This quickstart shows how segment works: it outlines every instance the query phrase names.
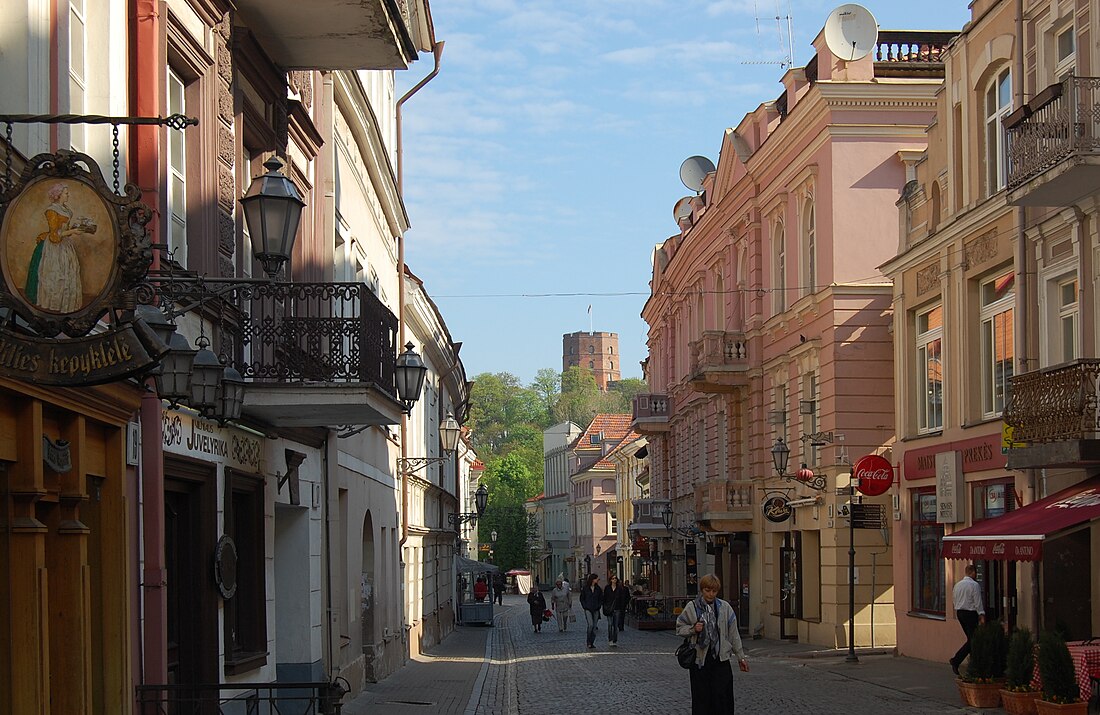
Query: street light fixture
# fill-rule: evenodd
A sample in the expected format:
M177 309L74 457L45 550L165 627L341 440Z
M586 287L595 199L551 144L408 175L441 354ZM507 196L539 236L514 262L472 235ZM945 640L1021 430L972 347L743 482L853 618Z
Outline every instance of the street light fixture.
M486 508L488 492L485 485L481 484L475 492L475 512L470 512L454 513L448 514L448 520L452 525L456 525L467 523L475 520L482 516Z
M240 201L253 246L253 253L270 279L274 280L291 255L302 210L305 204L292 181L278 170L284 165L273 155L263 165L269 172L254 179L247 193Z
M405 344L405 350L396 359L394 371L396 388L399 398L405 406L406 414L410 412L413 405L419 398L428 369L419 354L415 352L413 342Z
M661 513L663 523L666 529L672 532L688 538L695 539L701 535L705 538L706 533L694 524L688 527L672 527L674 514L670 503L665 508Z
M460 435L461 428L451 413L446 416L440 426L440 446L445 455L436 457L403 457L398 459L398 471L404 474L411 474L433 464L442 464L450 461L451 455L455 452Z
M824 475L815 475L806 463L802 463L800 469L793 476L786 473L790 454L790 448L782 438L777 438L775 443L770 450L777 475L788 481L794 479L818 491L824 491L827 485L827 481Z

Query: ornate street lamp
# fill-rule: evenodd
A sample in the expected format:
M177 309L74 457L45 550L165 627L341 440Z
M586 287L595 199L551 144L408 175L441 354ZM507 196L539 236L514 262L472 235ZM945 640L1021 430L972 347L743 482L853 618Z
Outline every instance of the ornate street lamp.
M397 391L399 398L406 408L406 413L410 412L413 405L419 399L428 369L419 354L415 352L413 344L410 342L405 345L405 350L396 359L394 372Z
M191 381L191 394L189 402L190 406L201 413L208 415L214 411L217 405L217 396L219 385L224 373L224 368L217 356L208 347L209 343L205 338L200 336L198 343L198 350L195 355Z
M448 514L448 520L451 524L456 525L467 523L475 520L481 517L486 509L488 493L486 486L482 483L476 491L474 496L475 506L475 512L470 512L454 513Z
M246 194L240 201L252 243L255 258L260 261L266 274L273 281L291 255L304 203L293 182L278 170L284 165L277 157L273 156L263 163L268 173L254 179Z
M782 438L777 438L775 443L772 448L771 453L776 471L779 476L785 476L790 453L790 450Z
M173 407L191 398L191 379L193 366L197 351L192 348L185 337L177 333L173 333L168 341L169 348L163 356L153 373L159 397L169 402Z
M448 413L440 427L440 440L443 451L447 453L452 453L456 450L461 431L460 425L452 414Z
M245 387L245 382L239 371L231 366L225 366L218 388L214 416L221 424L240 417L244 399Z

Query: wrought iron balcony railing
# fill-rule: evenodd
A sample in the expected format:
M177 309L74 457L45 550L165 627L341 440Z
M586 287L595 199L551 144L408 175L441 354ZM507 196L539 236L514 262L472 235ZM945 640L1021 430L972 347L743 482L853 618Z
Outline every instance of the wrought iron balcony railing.
M336 682L203 684L195 685L166 684L160 685L137 685L136 690L138 705L137 715L238 715L244 713L266 713L272 715L339 715L342 708L341 699L347 691L338 678Z
M1098 412L1098 386L1100 382L1100 359L1090 358L1075 361L1012 377L1012 398L1004 413L1004 421L1014 428L1014 441L1025 443L1043 443L1073 440L1095 439L1100 435L1100 416Z
M391 396L395 396L394 367L398 321L392 312L363 283L320 283L247 281L219 282L176 275L157 286L160 296L182 307L194 310L215 327L214 349L226 363L237 369L250 382L283 383L319 382L332 383L369 383Z
M1007 186L1010 191L1020 187L1044 172L1073 157L1088 155L1100 155L1100 77L1075 77L1071 76L1039 93L1032 101L1009 116L1005 123L1008 133L1008 169Z

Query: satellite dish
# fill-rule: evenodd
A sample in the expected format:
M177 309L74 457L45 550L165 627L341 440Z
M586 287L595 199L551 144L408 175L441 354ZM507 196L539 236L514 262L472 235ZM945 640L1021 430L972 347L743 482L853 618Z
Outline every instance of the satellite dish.
M831 11L824 29L825 43L834 56L846 61L854 61L862 58L872 51L877 42L878 28L875 18L867 8L857 4L844 4Z
M714 171L715 167L713 163L705 157L701 156L691 156L682 163L680 170L680 177L685 186L693 191L700 192L703 188L702 182L706 175Z
M676 202L674 209L674 217L677 223L682 220L690 217L692 213L692 209L690 202L692 197L684 197Z

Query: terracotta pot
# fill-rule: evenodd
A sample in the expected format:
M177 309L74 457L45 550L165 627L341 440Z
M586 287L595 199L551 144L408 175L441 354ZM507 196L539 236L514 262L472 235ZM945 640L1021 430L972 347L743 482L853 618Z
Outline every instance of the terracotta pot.
M1035 702L1042 694L1038 691L1019 692L1010 690L1001 690L1000 693L1003 707L1008 715L1036 715L1037 711Z
M1088 703L1082 700L1073 703L1063 704L1058 704L1047 701L1038 698L1035 702L1038 715L1087 715Z
M1001 697L1000 692L1004 682L984 683L974 683L965 681L961 679L956 680L963 703L970 707L983 708L998 708L1001 704Z

